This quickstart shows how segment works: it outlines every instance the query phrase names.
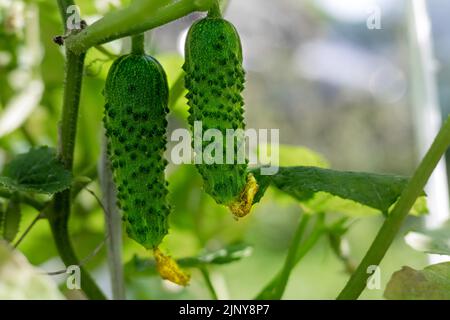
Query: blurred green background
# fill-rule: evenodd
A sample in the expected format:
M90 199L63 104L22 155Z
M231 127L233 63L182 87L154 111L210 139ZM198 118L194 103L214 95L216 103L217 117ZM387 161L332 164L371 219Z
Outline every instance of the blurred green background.
M280 128L280 142L287 145L305 146L321 154L336 169L410 175L418 162L413 132L408 87L408 72L405 1L383 1L231 0L225 16L237 27L242 38L247 74L247 85L245 91L247 128ZM219 206L201 190L202 182L194 167L169 165L168 174L174 211L171 217L171 231L164 243L166 250L176 257L192 256L206 249L211 250L242 241L253 246L253 255L238 262L210 268L211 278L221 298L252 299L282 265L301 212L299 205L291 198L271 190L255 208L250 216L237 222L226 209ZM63 30L55 1L0 0L0 119L6 117L8 108L16 107L7 120L0 123L0 168L16 154L27 151L31 145L57 146L57 129L61 111L64 56L62 48L53 43L52 38ZM112 58L92 48L88 53L81 101L76 151L75 173L80 173L98 163L102 138L103 86ZM323 237L294 271L285 294L285 299L334 299L347 280L344 266ZM181 73L183 40L187 29L201 14L192 15L147 33L147 50L159 59L167 71L170 84L174 83ZM95 199L84 190L76 200L70 223L71 236L79 257L86 257L104 238L104 216ZM194 270L192 284L186 290L169 285L158 278L133 274L127 276L127 297L132 299L183 298L202 299L210 297L200 273ZM450 41L444 7L450 11L450 3L436 0L429 2L440 68L439 76L442 105L448 105L449 91ZM63 266L56 253L47 222L40 221L19 247L32 264L49 271L59 270ZM382 299L384 285L392 273L405 265L420 269L427 264L426 256L411 250L400 235L381 265L382 290L366 290L362 298ZM372 214L365 217L351 217L354 221L346 238L352 261L358 262L369 246L383 220L381 216ZM119 0L78 0L82 16L90 24L106 12L127 3ZM87 265L106 292L111 294L106 262L106 252L104 248ZM182 98L173 105L168 132L186 126L186 101ZM124 237L124 263L137 254L142 258L150 255L138 245ZM375 2L381 9L382 30L368 30L366 21ZM123 39L104 46L115 55L128 51L129 39ZM36 214L27 207L21 223L22 232ZM401 233L423 224L420 218L410 217ZM336 220L341 213L331 213L327 219ZM97 182L89 187L100 195ZM64 275L54 279L64 282Z

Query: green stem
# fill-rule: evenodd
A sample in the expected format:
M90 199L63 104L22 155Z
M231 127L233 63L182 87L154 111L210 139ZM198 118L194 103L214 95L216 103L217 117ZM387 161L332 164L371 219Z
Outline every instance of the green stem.
M34 218L30 224L22 234L20 237L13 246L15 248L17 248L24 239L29 233L37 222L39 220L44 218L44 214L43 212L39 212L37 216Z
M59 141L58 156L61 161L67 170L72 171L79 105L82 83L85 53L77 55L66 49L65 78L62 117L59 130ZM68 235L68 224L71 208L71 189L55 194L53 210L48 210L48 217L55 243L59 254L66 266L79 264ZM82 289L89 299L106 299L101 291L84 268L80 268L81 274L81 285ZM65 25L66 11L67 6L75 4L73 1L65 0L58 0L61 15Z
M49 210L49 220L53 236L57 250L62 260L66 266L75 265L79 265L79 261L73 249L68 233L68 221L70 209L70 192L64 192L57 195L55 199L53 210ZM105 300L106 298L84 267L80 267L80 280L81 288L89 299L98 300Z
M180 0L176 1L164 0L156 0L152 1L142 0L134 2L127 8L113 12L84 29L78 33L70 36L65 41L67 48L75 53L79 54L86 51L91 47L125 37L140 33L175 20L195 11L204 11L209 9L213 0Z
M145 48L144 50L145 44L145 38L143 33L139 34L132 36L132 53L137 55L141 55L145 53Z
M295 259L291 269L292 270L314 246L318 241L324 232L324 227L323 225L324 217L321 213L317 219L312 232L308 238L300 245L295 253ZM284 276L283 275L283 270L278 273L275 276L264 288L257 296L255 299L258 300L268 300L281 299L285 289L287 281L282 290L278 289L280 281L284 281L280 278Z
M63 103L62 118L60 125L60 141L58 155L63 164L68 170L72 170L78 116L79 104L84 66L84 62L85 54L77 55L66 49L66 59L65 82Z
M211 18L222 18L222 15L221 8L220 4L218 0L214 0L213 3L208 12L208 17Z
M213 300L218 300L218 296L210 278L208 270L204 266L200 268L200 270L204 279L208 289L211 295Z
M337 298L343 300L357 299L366 286L367 279L370 275L366 270L371 266L378 266L392 243L402 224L416 200L422 193L426 183L436 166L450 145L450 116L444 124L427 153L402 193L397 203L379 231L369 250L344 288Z
M282 295L285 290L287 284L291 273L295 265L296 256L300 246L301 240L303 237L308 223L310 218L310 215L303 214L301 218L300 217L300 222L292 240L284 265L278 278L278 283L274 291L274 295L281 298Z

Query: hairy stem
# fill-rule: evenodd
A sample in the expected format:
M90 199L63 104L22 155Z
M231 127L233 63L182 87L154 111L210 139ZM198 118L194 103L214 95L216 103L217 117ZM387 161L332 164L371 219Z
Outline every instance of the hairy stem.
M58 156L66 169L72 171L79 105L82 83L85 53L77 55L66 49L65 78L62 117L59 129L59 141ZM48 210L48 217L55 243L59 254L66 266L73 265L78 265L78 261L69 238L68 229L68 224L71 208L71 189L55 194L52 210ZM104 295L84 268L80 268L81 274L81 288L89 299L105 299ZM69 0L58 0L60 11L64 24L66 20L66 11L67 7L75 3Z
M351 277L337 299L346 300L357 299L366 286L367 279L371 275L366 272L370 266L378 266L392 243L402 224L416 200L421 194L425 185L437 164L450 145L450 116L439 132L432 145L402 193L397 203L379 231L371 246L355 272Z
M59 131L60 137L58 155L63 164L68 170L72 170L77 124L79 107L79 103L81 91L85 54L77 55L66 49L66 62L65 81L62 116Z
M164 0L158 0L152 1L140 0L134 2L128 7L111 13L76 34L69 36L66 40L66 45L69 50L79 54L86 51L93 46L95 46L121 38L137 34L162 25L182 17L194 11L204 11L209 9L213 0L180 0L176 1Z
M49 215L49 219L52 232L59 255L66 266L79 265L79 261L74 251L68 235L68 221L70 209L70 192L64 192L57 195L55 199L53 210L50 211ZM80 267L80 278L81 288L88 298L96 300L102 300L107 299L98 287L88 272L82 267Z

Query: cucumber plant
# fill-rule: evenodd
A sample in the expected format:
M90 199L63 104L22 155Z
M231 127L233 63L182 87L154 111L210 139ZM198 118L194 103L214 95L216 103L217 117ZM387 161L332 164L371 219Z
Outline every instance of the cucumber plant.
M57 38L60 45L65 44L66 67L62 116L59 129L58 154L46 148L35 149L12 160L0 177L0 237L10 242L14 241L20 228L21 208L38 210L39 215L14 244L18 245L37 220L45 217L49 222L58 253L66 265L79 265L81 272L81 288L89 299L105 299L104 295L76 256L69 237L68 226L73 200L86 185L96 178L96 173L73 177L73 165L78 114L86 52L92 46L108 54L100 45L113 40L133 36L133 52L117 58L109 71L104 90L105 101L104 124L109 141L107 149L118 191L118 206L122 209L125 228L129 236L148 250L153 250L154 258L134 265L151 271L155 269L165 278L185 286L189 278L172 258L167 256L160 250L161 242L168 233L170 208L165 173L167 162L163 156L166 146L166 138L169 90L165 72L156 59L144 53L141 33L197 11L209 11L208 16L193 24L187 37L184 69L186 73L185 83L190 110L189 121L191 128L200 120L206 129L218 129L227 141L227 130L245 130L243 93L245 79L241 41L235 27L221 17L218 2L213 0L141 0L132 2L128 8L118 10L81 30L66 30L65 35ZM326 212L334 212L336 205L332 200L347 200L383 212L386 219L371 247L338 298L343 299L356 299L367 284L367 267L379 264L399 231L406 217L438 162L450 145L450 121L447 121L411 179L389 175L347 172L302 166L283 167L275 176L264 177L248 169L245 161L241 163L235 154L234 163L220 164L199 164L197 168L204 181L204 189L218 203L229 207L235 216L240 217L247 215L253 202L260 201L269 185L293 197L307 210L317 214L314 227L309 227L314 215L303 215L296 231L283 268L264 288L258 298L277 299L282 297L293 268L324 234L331 236L337 254L341 254L339 246L341 238L348 228L347 219L330 224L325 218ZM215 291L205 268L214 260L216 265L236 260L236 254L219 249L217 254L179 260L182 267L198 267L210 290ZM69 15L68 7L76 3L71 0L57 0L64 23ZM236 135L234 143L237 149L245 143L242 136Z

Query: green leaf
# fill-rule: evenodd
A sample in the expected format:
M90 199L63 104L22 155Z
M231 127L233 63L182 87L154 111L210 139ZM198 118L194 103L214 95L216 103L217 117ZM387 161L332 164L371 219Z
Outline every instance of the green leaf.
M47 194L53 194L64 190L70 187L71 181L71 173L65 169L61 163L56 158L56 154L55 150L47 147L32 148L28 153L19 155L8 164L5 169L2 176L0 176L0 186L11 191L32 192Z
M334 213L341 213L347 216L352 217L365 217L373 215L379 215L380 211L378 210L359 203L352 200L344 199L325 192L317 192L312 198L304 201L299 204L305 212L312 214L319 212Z
M393 300L450 300L450 262L446 262L429 266L422 270L416 270L406 266L399 271L395 272L388 283L384 295L386 299Z
M295 166L297 167L280 167L278 173L273 176L261 176L258 170L252 170L263 191L271 184L286 193L292 196L301 202L311 201L316 193L323 192L344 199L351 200L371 208L379 210L384 213L387 213L392 204L397 200L408 181L408 178L399 176L359 172L353 172L339 171L315 167ZM319 202L324 203L325 199L320 199ZM260 194L257 201L263 196Z
M310 199L315 192L326 192L344 199L348 199L382 211L387 212L389 208L398 198L409 179L404 177L384 175L370 173L344 172L326 169L311 167L293 167L289 168L280 168L280 173L274 177L273 182L276 187L295 197L299 200Z
M209 265L222 265L238 261L251 255L252 253L252 247L245 244L234 244L218 250L201 254L197 256L178 259L177 262L182 268L200 268ZM135 255L125 266L125 273L128 277L136 274L152 276L157 274L155 261L152 259L142 259Z
M18 194L14 194L10 200L7 207L6 211L4 214L3 225L2 236L6 241L11 242L14 240L19 230L21 215L20 198Z
M274 163L271 165L278 166L282 166L286 167L291 166L311 166L325 168L329 167L328 161L320 154L312 150L302 146L286 145L282 144L278 146L279 153L279 157L274 159ZM254 203L258 203L264 195L267 189L270 185L272 181L272 176L260 175L260 168L255 168L248 170L256 176L257 178L259 189L254 199ZM261 157L265 153L269 160L272 154L271 144L261 144L258 148L258 156Z
M418 251L433 254L446 255L450 256L450 221L447 221L443 226L437 229L429 230L414 231L410 232L405 236L405 240L408 245L414 249Z

